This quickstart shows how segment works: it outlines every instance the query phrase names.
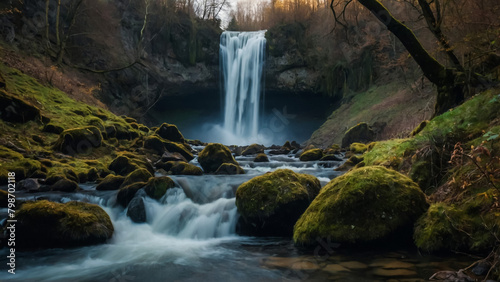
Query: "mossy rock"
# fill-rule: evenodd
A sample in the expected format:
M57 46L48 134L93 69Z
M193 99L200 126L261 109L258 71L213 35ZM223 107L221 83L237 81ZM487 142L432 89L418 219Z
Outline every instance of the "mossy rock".
M236 192L236 205L241 216L238 223L238 232L243 235L264 236L291 236L294 224L318 193L321 188L320 181L311 175L295 173L291 170L285 169L280 169L273 172L258 176L240 185Z
M23 155L9 148L2 146L0 146L0 158L3 158L9 161L12 161L21 160L24 158Z
M246 156L251 155L255 155L260 153L264 153L264 149L265 147L261 145L257 144L252 144L250 145L242 151L241 155Z
M216 170L215 174L222 175L228 175L245 174L245 172L239 165L231 163L224 163Z
M315 161L320 160L323 156L323 152L321 149L317 149L310 149L306 151L305 151L299 156L300 161Z
M350 151L356 154L361 154L367 151L368 149L367 145L360 143L352 143L349 148Z
M98 128L100 131L105 133L105 127L103 122L100 118L96 117L93 117L89 119L87 123L90 126L94 126Z
M38 108L17 97L12 96L3 90L0 90L0 118L5 121L9 122L18 123L24 123L33 120L40 120L42 119L40 111Z
M199 153L198 160L203 169L207 173L214 172L224 163L238 164L231 153L229 149L225 146L221 144L217 143L210 143Z
M182 134L175 125L166 123L164 123L154 132L157 134L161 137L167 140L174 142L181 143L185 143L185 139Z
M123 183L122 182L122 187L138 182L146 182L153 176L148 170L144 169L136 169L136 170L127 175Z
M258 154L255 158L254 161L255 162L269 162L269 159L267 155L263 153Z
M498 226L500 226L500 220L497 213L493 212L490 208L495 202L493 196L498 193L492 190L486 192L471 199L467 203L455 205L457 204L436 203L431 205L427 212L419 219L415 227L414 238L416 246L428 252L444 250L486 252L490 252L492 247L496 244L497 240L495 237L499 234Z
M143 132L148 133L149 133L150 130L147 126L140 124L138 129Z
M118 139L119 140L129 140L133 139L133 135L131 131L131 129L127 124L117 123L113 123L112 126L114 127L115 133L115 134L110 136L110 137L114 137Z
M158 137L156 136L148 136L144 141L143 147L146 149L152 150L161 155L165 150L164 142Z
M3 190L0 190L0 208L7 208L8 206L8 192Z
M130 202L134 197L137 192L138 191L144 187L145 187L147 183L145 182L135 182L135 183L125 186L118 191L117 196L117 203L121 205L123 207L127 207Z
M17 181L27 178L33 177L37 172L41 171L42 167L40 162L36 160L29 159L25 159L17 160L13 162L9 163L4 166L6 170L10 171L15 172Z
M109 164L108 169L112 171L113 171L119 175L125 176L134 171L140 168L127 157L122 155L117 157Z
M382 239L396 231L406 228L412 228L414 223L428 208L425 196L417 185L407 177L397 172L381 166L372 166L353 170L332 180L324 187L295 225L293 238L297 245L317 245L317 238L326 238L335 242L362 243Z
M137 120L133 118L125 116L122 116L122 117L126 122L130 124L131 123L137 123Z
M170 152L175 153L175 152L179 153L188 161L190 161L194 159L194 157L192 153L188 150L184 144L173 142L164 142L165 149Z
M282 149L290 151L294 149L291 144L290 141L286 141L282 147L280 148Z
M51 185L50 189L53 191L69 192L73 192L79 189L77 182L64 178L62 178L52 185Z
M152 179L151 177L144 188L144 189L146 193L150 198L158 200L165 195L166 191L171 188L175 187L175 183L171 178L167 177L153 177Z
M170 161L166 163L170 167L169 171L174 175L202 175L203 173L202 169L192 164L187 163L182 161Z
M342 141L342 148L346 148L350 146L351 144L356 142L363 143L368 143L372 141L374 141L375 136L375 132L369 127L367 123L360 123L355 126L351 128L345 133L343 138Z
M97 205L73 201L65 204L56 203L43 200L44 201L30 202L23 204L16 214L17 223L16 228L16 248L44 248L75 247L103 243L110 239L113 234L114 230L110 217L102 208Z
M96 168L90 168L87 172L87 180L90 181L96 181L98 178L99 177L98 172Z
M109 174L96 186L96 190L118 190L121 186L123 183L126 177Z
M62 132L54 145L54 149L63 153L71 155L83 154L87 154L91 152L93 148L101 147L102 142L102 138L101 131L97 127L93 126L88 126L88 127L69 129Z

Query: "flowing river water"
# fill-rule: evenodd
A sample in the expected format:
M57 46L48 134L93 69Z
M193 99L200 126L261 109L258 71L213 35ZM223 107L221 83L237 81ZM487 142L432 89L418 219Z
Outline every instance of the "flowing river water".
M287 281L291 280L384 281L390 279L409 281L427 280L435 271L458 269L467 265L468 259L458 256L433 256L419 253L416 248L374 246L367 248L344 248L332 242L318 242L316 249L304 250L296 248L290 238L259 238L238 236L235 232L238 215L235 203L235 191L240 184L258 175L281 168L287 168L316 176L323 185L340 174L332 169L341 162L302 162L292 155L270 156L270 163L254 163L251 157L236 157L247 173L242 175L171 176L177 184L176 188L169 189L166 195L158 201L145 197L147 222L141 224L133 223L126 215L126 210L115 204L117 191L96 191L93 184L81 185L82 191L75 193L63 193L49 192L41 194L17 194L18 200L43 198L59 202L75 200L98 204L110 215L115 229L112 239L107 244L70 249L54 249L16 253L16 275L8 274L4 262L0 276L0 280L25 281ZM0 251L3 262L8 253L5 248ZM6 218L6 210L1 210L1 217Z

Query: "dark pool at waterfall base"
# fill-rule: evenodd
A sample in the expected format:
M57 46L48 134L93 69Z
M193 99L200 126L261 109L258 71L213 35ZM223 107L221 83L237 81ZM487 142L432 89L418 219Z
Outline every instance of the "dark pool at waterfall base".
M16 275L11 275L5 271L0 273L0 281L202 281L283 281L294 280L313 281L326 280L349 281L425 281L435 272L443 270L457 270L466 266L471 262L470 258L457 255L440 257L421 253L414 247L403 248L379 246L360 248L337 247L333 242L319 242L317 247L306 251L296 248L291 239L243 237L236 235L235 230L238 216L234 197L237 187L242 183L258 175L281 168L288 168L297 172L315 175L323 185L340 174L332 170L341 162L300 162L294 155L282 156L270 156L270 163L254 163L251 157L237 157L238 162L246 169L246 175L235 175L171 176L179 187L170 189L160 201L145 198L147 222L142 224L133 223L126 215L126 210L116 205L116 191L95 191L95 185L82 185L83 190L77 193L16 194L18 199L35 199L41 197L60 202L76 200L98 204L110 215L115 229L113 237L107 244L71 249L52 249L40 251L16 253ZM4 259L7 255L7 249L1 249L0 254ZM7 210L1 210L0 218L5 218Z

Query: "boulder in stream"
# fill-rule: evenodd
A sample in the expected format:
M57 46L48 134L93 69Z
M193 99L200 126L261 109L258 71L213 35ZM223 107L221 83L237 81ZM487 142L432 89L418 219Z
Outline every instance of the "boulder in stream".
M293 238L297 245L312 245L317 244L317 238L327 238L334 242L359 243L381 239L402 228L412 229L415 222L428 208L425 196L416 183L400 173L381 166L370 166L356 169L332 180L324 187L295 225Z
M318 193L321 188L320 182L316 177L305 174L296 173L288 169L280 169L273 172L258 176L240 185L236 192L236 205L241 216L238 223L238 232L243 235L262 236L291 236L294 224L306 209Z
M199 153L198 160L204 171L208 173L212 172L216 172L219 167L224 163L238 164L232 155L230 150L225 146L221 144L217 143L210 143Z
M97 205L73 201L63 204L41 200L43 201L29 202L23 204L16 214L18 222L16 226L16 248L28 249L29 248L44 248L75 247L103 243L113 235L114 229L110 217L102 208Z

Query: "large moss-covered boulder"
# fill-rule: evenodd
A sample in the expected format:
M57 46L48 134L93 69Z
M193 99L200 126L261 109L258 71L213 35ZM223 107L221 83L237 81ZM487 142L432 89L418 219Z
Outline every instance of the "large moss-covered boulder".
M190 161L195 158L188 148L190 147L184 144L173 142L164 142L165 149L170 152L174 153L176 152L181 154L187 161Z
M221 144L217 143L210 143L199 153L198 160L204 171L208 173L212 172L216 172L219 167L224 163L238 164L227 147Z
M158 154L163 154L163 153L165 150L164 142L158 137L156 136L148 136L144 141L143 147L146 149L149 149L154 151Z
M295 225L293 238L297 245L312 245L317 244L317 238L328 238L332 241L354 243L367 242L384 238L400 228L413 227L414 222L427 210L428 206L425 196L417 185L409 178L397 172L381 166L372 166L356 169L329 182L321 191Z
M285 169L281 169L274 172L258 176L240 185L236 192L236 205L241 216L238 223L238 232L243 235L266 236L291 236L294 224L318 193L321 188L319 180L310 175L296 173L291 170Z
M118 190L124 182L125 178L124 176L109 174L96 186L96 190Z
M369 127L367 123L360 123L355 126L351 128L345 133L343 138L341 147L345 148L349 147L351 144L356 142L361 143L368 143L375 140L375 132Z
M176 125L165 123L164 123L154 132L163 138L174 142L183 143L185 142L185 139L182 134L178 129Z
M261 153L259 154L255 157L254 162L269 162L269 160L268 156L264 153Z
M62 132L54 145L54 149L63 153L72 155L81 154L87 154L94 148L100 147L102 142L102 138L101 131L97 127L93 126L88 126L86 127L69 129Z
M223 163L217 170L215 173L216 174L234 175L237 174L245 174L245 172L239 165L230 163Z
M323 157L323 153L321 149L314 148L316 149L310 149L302 153L299 158L302 161L314 161L319 160Z
M146 193L150 198L157 199L157 200L164 196L167 190L176 186L174 182L171 178L167 177L153 177L155 178L150 178L146 185L144 189Z
M71 192L72 192L78 189L79 188L77 183L74 181L64 178L63 178L59 180L50 187L52 191Z
M103 243L112 236L114 229L110 217L102 208L97 205L73 201L65 204L55 203L44 200L42 201L24 203L15 215L18 221L16 225L16 248L41 248L72 247Z

